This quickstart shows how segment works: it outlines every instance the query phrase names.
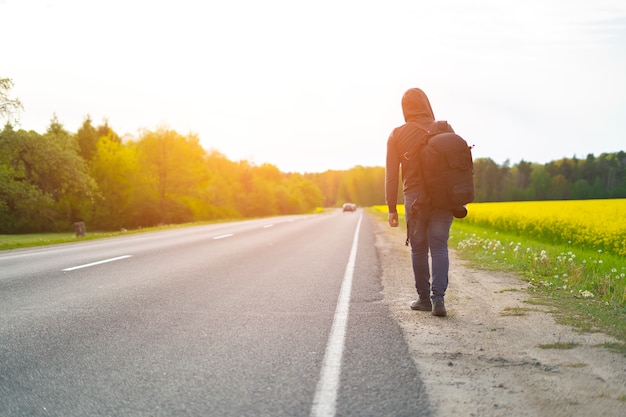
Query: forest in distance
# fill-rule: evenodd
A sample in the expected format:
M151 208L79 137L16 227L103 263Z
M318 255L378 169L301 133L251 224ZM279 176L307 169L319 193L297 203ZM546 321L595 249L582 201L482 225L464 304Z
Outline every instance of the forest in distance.
M95 127L89 116L75 133L68 131L55 116L44 134L17 129L8 122L0 132L0 234L73 230L73 222L84 221L91 230L114 230L223 219L235 219L311 212L320 207L340 207L345 201L368 207L384 204L384 167L356 166L347 170L330 170L318 173L298 173L282 172L272 164L257 165L244 160L232 162L217 150L205 150L195 134L182 135L166 127L143 131L138 138L124 140L105 122ZM475 202L626 198L626 151L597 155L589 154L584 159L564 158L544 164L523 161L499 164L488 158L474 159Z

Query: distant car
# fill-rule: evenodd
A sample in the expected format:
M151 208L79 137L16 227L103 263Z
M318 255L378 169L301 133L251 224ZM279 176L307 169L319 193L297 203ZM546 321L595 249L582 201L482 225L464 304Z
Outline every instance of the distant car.
M351 203L344 203L342 207L342 211L344 212L349 211L351 212L356 211L357 207L355 204Z

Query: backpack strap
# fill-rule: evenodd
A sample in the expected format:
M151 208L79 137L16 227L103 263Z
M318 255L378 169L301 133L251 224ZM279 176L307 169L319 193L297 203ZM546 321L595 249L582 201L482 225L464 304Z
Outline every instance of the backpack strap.
M450 131L449 125L447 121L434 121L428 126L415 122L409 122L409 124L417 127L426 133L426 139L423 141L416 141L409 150L405 152L402 156L407 161L414 157L421 147L427 143L434 136L439 133L444 132Z

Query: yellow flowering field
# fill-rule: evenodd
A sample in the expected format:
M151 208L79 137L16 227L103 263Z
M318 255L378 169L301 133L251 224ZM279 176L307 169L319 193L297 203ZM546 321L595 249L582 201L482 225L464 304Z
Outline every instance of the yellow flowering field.
M473 203L468 206L469 214L462 222L473 224L542 241L560 244L568 244L588 250L598 250L626 257L626 199L608 199L604 200L537 201L521 202Z
M504 233L512 233L532 239L559 244L569 244L588 250L599 250L626 257L626 199L606 199L604 200L568 200L546 201L506 202L474 203L468 205L469 215L463 219L456 219L455 222L463 222L500 231ZM386 212L386 206L375 206L376 211ZM403 206L399 203L397 211L402 212Z
M626 199L605 200L551 201L479 203L468 204L468 216L463 219L454 219L451 236L463 256L485 265L499 266L523 273L533 286L570 293L579 299L600 300L622 309L626 302L626 267L623 263L626 256ZM387 213L387 206L374 206L377 212ZM402 205L398 205L399 214L403 214Z

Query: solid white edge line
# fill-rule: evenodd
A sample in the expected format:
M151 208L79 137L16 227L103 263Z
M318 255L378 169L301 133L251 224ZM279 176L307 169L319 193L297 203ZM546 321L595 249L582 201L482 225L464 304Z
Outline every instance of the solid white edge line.
M115 261L128 258L132 256L133 255L123 255L125 256L121 256L114 258L106 259L104 260L91 263L77 266L64 269L61 271L71 271L79 269L93 266L101 264Z
M362 217L362 213L358 221L347 266L344 275L338 299L330 335L327 344L324 358L312 406L311 417L334 417L336 412L336 403L339 386L343 351L344 349L352 284L358 244L358 238Z

